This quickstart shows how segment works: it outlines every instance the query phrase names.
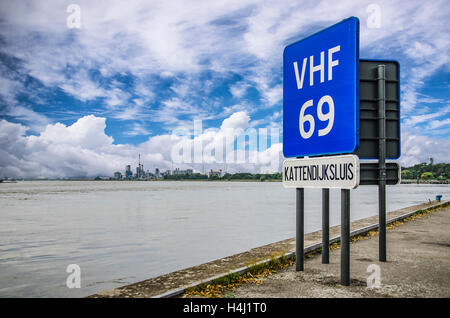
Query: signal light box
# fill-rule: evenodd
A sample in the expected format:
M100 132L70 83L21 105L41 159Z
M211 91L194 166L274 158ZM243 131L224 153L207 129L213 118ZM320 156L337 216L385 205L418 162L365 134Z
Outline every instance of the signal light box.
M300 41L287 46L283 53L283 153L285 157L297 157L352 153L358 148L359 144L359 19L351 17Z

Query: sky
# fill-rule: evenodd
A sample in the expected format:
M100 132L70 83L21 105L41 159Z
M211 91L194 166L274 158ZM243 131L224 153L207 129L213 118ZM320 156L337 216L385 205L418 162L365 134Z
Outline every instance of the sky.
M137 166L139 153L145 169L193 168L200 172L212 168L230 171L268 172L279 170L282 159L282 55L285 46L351 16L359 17L360 22L360 58L399 60L401 72L401 165L408 166L433 159L437 162L450 162L449 33L450 9L446 1L256 1L249 0L179 1L10 1L0 0L0 177L63 177L112 176L114 171L124 171L126 164ZM223 163L206 156L202 163L174 162L172 149L177 144L191 144L198 140L204 148L216 144L229 127L242 130L253 128L260 133L258 140L273 132L280 131L264 145L255 149L256 161ZM195 134L194 120L201 121L201 131ZM236 145L234 152L243 151Z

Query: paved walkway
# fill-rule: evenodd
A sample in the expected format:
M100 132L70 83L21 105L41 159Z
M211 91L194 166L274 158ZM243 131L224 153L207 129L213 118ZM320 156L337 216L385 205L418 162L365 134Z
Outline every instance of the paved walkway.
M265 278L262 285L246 284L229 293L228 297L268 297L272 298L281 297L285 298L306 297L450 297L450 206L434 212L423 217L403 224L387 231L388 262L378 262L378 236L352 243L350 248L351 254L351 286L346 287L340 285L340 249L330 251L330 264L321 264L321 255L305 260L305 272L295 272L295 265ZM380 288L367 288L367 280L369 275L373 274L373 269L368 272L368 268L373 263L380 268Z
M176 296L182 293L187 288L197 285L202 282L208 282L211 278L220 277L227 274L231 271L236 272L245 271L248 265L266 259L270 259L271 255L279 255L284 252L286 256L291 255L295 252L295 238L289 239L253 249L249 251L227 257L203 264L153 278L133 284L110 290L101 292L89 297L165 297ZM328 272L330 279L339 278L339 268L337 267L339 262L339 250L330 254L330 259L332 264L317 267L318 273ZM389 212L386 219L393 219L420 209L425 209L438 203L435 201ZM351 231L366 231L368 227L377 226L379 217L375 216L352 222L351 227ZM312 249L317 248L321 243L321 231L305 234L305 247ZM340 226L335 226L330 228L330 238L337 238L340 234ZM358 257L354 253L352 244L351 248L352 266L352 277L355 278L356 268L354 262ZM388 241L388 256L392 255L394 246L391 241ZM368 257L363 257L375 263L377 254L375 251ZM306 274L315 268L309 264L315 260L309 260L306 264ZM360 284L365 280L365 276L362 276ZM267 294L267 297L275 297L278 295L273 295ZM364 261L366 268L369 261ZM320 262L320 255L316 261ZM391 239L389 230L388 239ZM450 253L447 246L447 254ZM446 229L450 229L447 225Z

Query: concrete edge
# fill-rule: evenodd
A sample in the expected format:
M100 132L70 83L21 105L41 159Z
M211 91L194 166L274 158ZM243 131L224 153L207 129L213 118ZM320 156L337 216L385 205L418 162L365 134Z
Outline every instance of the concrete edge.
M213 281L217 279L223 278L231 274L237 274L241 275L246 273L250 268L246 266L234 270L211 277L204 280L198 281L183 287L178 288L170 290L164 293L151 297L152 298L169 298L177 296L183 294L186 290L200 286L202 284L209 284ZM359 229L354 230L350 233L350 237L352 237L369 232L378 228L380 224L376 223ZM386 225L397 221L402 220L416 213L423 209L420 209L410 212L391 218L386 221ZM315 243L304 248L304 254L316 251L322 247L322 243ZM442 202L435 204L425 208L425 210L433 209L445 205L450 201L442 201ZM295 251L291 251L282 255L275 257L276 261L282 257L290 258L295 256ZM268 258L255 263L255 265L266 264L273 260L275 258ZM332 244L340 241L340 235L335 237L331 238L329 244Z

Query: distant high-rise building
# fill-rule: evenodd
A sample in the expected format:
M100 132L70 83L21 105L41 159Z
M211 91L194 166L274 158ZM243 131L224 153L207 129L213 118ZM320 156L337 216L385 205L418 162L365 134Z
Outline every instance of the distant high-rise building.
M144 179L146 176L144 168L144 166L145 165L141 164L140 159L140 153L139 156L138 167L136 167L136 178L139 179Z
M131 170L131 165L126 165L125 178L127 179L131 179L133 175L132 171Z

